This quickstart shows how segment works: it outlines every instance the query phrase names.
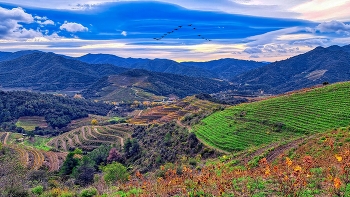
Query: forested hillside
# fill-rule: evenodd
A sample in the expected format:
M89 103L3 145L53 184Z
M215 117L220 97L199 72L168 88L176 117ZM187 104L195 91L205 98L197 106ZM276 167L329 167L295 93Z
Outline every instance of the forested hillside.
M225 58L227 59L222 59L205 62L182 62L181 64L183 65L190 66L198 68L205 69L209 71L213 74L217 76L218 78L223 79L230 80L236 76L254 69L265 66L266 64L261 62L242 60L235 59L229 58Z
M81 90L86 88L101 78L101 77L125 72L127 69L111 65L95 65L84 63L80 61L74 60L52 53L35 52L35 53L28 54L12 60L0 62L0 86L16 88L16 87L27 88L43 91L49 91L64 90L68 89L73 90Z
M175 95L182 98L190 95L202 93L213 93L234 88L228 82L204 78L190 77L179 75L154 72L136 69L135 70L131 70L124 73L103 78L91 86L90 88L83 92L84 97L89 98L98 98L102 100L116 101L121 100L129 101L138 100L153 100L147 95L164 96Z
M199 77L216 78L219 76L203 68L189 66L176 62L172 60L164 59L158 59L150 60L152 59L130 58L122 58L117 56L105 54L88 54L77 59L87 63L94 64L112 64L116 66L128 68L133 69L142 69L150 71L165 73L175 74L188 76L195 77Z
M65 126L73 120L85 117L89 114L106 115L112 106L106 104L93 102L82 99L73 99L47 94L43 94L20 91L8 92L0 91L0 122L3 128L14 129L14 121L23 116L44 116L49 125L53 128L57 127L61 128Z
M350 45L342 47L336 46L327 47L329 48L318 47L311 51L288 59L272 63L263 67L258 68L242 74L234 78L232 82L240 84L240 89L246 90L251 89L260 92L262 89L266 93L276 94L309 87L326 82L332 83L350 80Z

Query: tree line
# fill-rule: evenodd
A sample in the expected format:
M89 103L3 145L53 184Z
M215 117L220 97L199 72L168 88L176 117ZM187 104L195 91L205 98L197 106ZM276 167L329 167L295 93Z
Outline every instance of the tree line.
M102 115L106 115L113 106L99 102L94 102L83 99L74 99L62 96L48 94L44 94L22 91L14 91L8 92L0 91L0 122L1 128L13 130L14 124L18 118L25 116L44 116L48 124L52 128L62 128L68 125L73 120L86 117L90 114Z

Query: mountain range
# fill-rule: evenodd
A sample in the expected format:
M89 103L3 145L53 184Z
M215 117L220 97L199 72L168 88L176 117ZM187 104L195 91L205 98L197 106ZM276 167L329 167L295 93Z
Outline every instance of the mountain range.
M181 63L166 59L158 59L150 60L152 59L129 58L123 58L116 56L112 55L100 54L88 54L76 59L88 63L97 64L111 64L122 67L136 69L141 69L158 72L183 75L195 77L217 78L225 80L229 80L236 76L245 72L252 69L267 65L264 63L252 61L241 60L226 58L228 59L223 59L206 62L183 62Z
M118 74L126 71L128 69L106 64L97 64L99 65L88 64L77 60L69 59L53 53L35 52L33 53L27 53L15 59L4 61L0 62L0 85L4 87L23 88L28 88L43 91L49 91L71 89L79 90L84 89L95 82L102 77L107 75ZM6 58L11 59L13 56L18 54L14 53Z
M342 47L338 46L331 46L327 48L322 47L318 47L304 54L289 58L285 60L272 63L260 68L257 68L237 76L230 81L240 85L240 89L250 89L263 91L266 93L276 94L313 86L325 82L332 83L350 80L350 45Z
M124 89L134 100L135 92L141 89L149 94L157 96L166 96L172 93L180 97L203 92L212 93L228 89L237 91L262 92L272 94L277 94L308 87L327 82L331 83L350 80L350 46L332 46L327 48L319 47L306 53L280 61L269 63L232 59L223 59L206 62L183 62L179 63L171 60L163 59L122 58L117 56L104 54L88 54L77 58L51 53L36 51L0 52L0 86L7 88L25 88L43 91L72 90L80 91L84 90L85 95L92 98L98 95L118 94L118 90ZM127 73L121 79L122 73ZM125 80L130 80L124 86Z

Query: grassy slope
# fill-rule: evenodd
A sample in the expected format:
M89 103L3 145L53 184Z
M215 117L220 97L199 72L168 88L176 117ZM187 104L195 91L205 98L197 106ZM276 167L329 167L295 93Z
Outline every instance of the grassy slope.
M46 117L36 116L25 116L27 117L23 117L19 118L16 124L17 127L21 127L27 131L31 131L35 130L35 126L36 127L46 128L48 126L46 121L45 118Z
M247 149L248 147L261 145L284 139L289 139L294 137L298 137L312 133L325 131L329 129L347 126L350 124L350 82L331 85L324 87L283 96L248 104L243 104L229 108L223 111L217 112L206 118L198 125L194 128L197 136L209 144L218 148L228 151L237 151Z

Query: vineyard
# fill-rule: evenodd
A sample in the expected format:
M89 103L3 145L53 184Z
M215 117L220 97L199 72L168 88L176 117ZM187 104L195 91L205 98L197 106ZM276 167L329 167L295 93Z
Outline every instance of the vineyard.
M11 140L8 138L12 138L15 134L7 132L0 132L0 142L14 151L18 153L20 160L21 163L25 166L31 169L35 169L36 170L42 167L47 167L49 171L57 171L64 161L66 156L66 153L62 153L42 150L37 149L33 147L22 145L24 144L15 143L15 140L11 139Z
M190 114L197 114L203 112L213 111L216 109L220 108L221 105L209 101L203 100L198 99L193 96L192 97L188 97L178 102L161 106L154 107L150 109L144 111L135 117L128 121L129 123L136 124L142 124L161 123L165 123L174 120L178 120L182 119L185 115Z
M194 130L198 137L210 145L226 151L237 151L244 150L250 147L257 146L304 136L318 132L322 132L334 128L345 127L350 125L350 83L346 82L313 89L307 91L294 93L253 103L242 104L228 108L223 111L217 112L202 120L201 123L195 126Z
M130 134L133 129L133 126L121 125L110 125L108 126L86 126L75 129L71 131L58 136L49 141L48 145L62 151L67 152L76 148L82 149L86 151L90 151L104 144L112 145L116 145L118 147L122 147L124 144L124 139L131 138Z

